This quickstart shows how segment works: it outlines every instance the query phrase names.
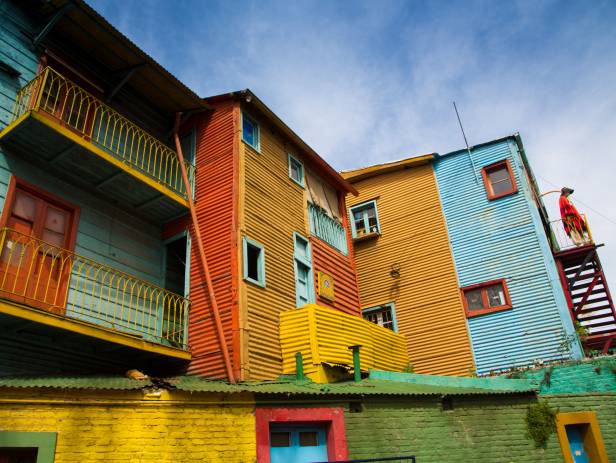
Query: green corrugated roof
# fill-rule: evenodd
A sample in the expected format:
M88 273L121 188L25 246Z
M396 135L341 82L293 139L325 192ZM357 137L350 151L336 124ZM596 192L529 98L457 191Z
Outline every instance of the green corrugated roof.
M118 376L111 377L107 376L96 377L85 376L81 377L0 377L0 387L23 388L49 388L72 389L116 390L137 390L154 384L148 380L141 381Z
M511 382L510 388L503 384L493 388L475 386L423 384L416 382L395 381L376 379L366 379L358 383L352 381L328 384L319 384L308 381L297 381L292 377L274 381L248 382L234 385L221 381L214 381L192 376L166 379L165 382L179 390L188 392L237 393L251 393L259 395L309 395L365 396L388 395L405 396L428 395L474 395L524 393L531 392L536 389L530 381L522 380L500 380L501 383ZM110 390L135 390L154 385L150 380L140 381L119 377L40 377L36 378L0 378L0 387L43 388Z

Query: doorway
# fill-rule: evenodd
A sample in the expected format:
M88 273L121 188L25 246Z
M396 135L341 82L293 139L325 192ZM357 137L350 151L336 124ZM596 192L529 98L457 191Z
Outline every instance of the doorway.
M325 426L304 426L282 427L274 425L270 431L270 463L305 463L323 461L327 461L328 457Z

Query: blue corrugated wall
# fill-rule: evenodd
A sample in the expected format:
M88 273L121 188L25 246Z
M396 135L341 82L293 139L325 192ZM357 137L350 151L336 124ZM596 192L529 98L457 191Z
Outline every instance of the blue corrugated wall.
M475 173L468 152L462 151L440 157L434 165L460 287L502 278L506 279L514 309L468 319L476 365L478 374L528 364L536 360L546 361L566 357L579 357L581 352L577 341L570 350L563 348L563 341L574 332L557 272L522 165L515 141L511 138L472 149L472 158L476 171ZM515 194L488 202L481 174L481 168L504 159L510 159L519 191Z

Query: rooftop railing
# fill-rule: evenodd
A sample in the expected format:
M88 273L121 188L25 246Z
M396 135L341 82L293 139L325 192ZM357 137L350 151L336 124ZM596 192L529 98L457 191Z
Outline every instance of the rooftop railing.
M108 266L78 255L72 252L28 235L3 227L0 231L0 297L62 316L77 319L133 335L165 345L186 349L186 328L190 301L184 297Z
M558 252L593 244L593 239L588 222L585 214L581 214L582 217L586 225L587 231L580 233L575 231L570 235L565 230L565 226L562 219L559 219L550 221L550 228L552 235L552 244L554 252Z
M86 91L51 68L47 67L18 92L13 110L13 122L28 111L40 111L45 113L80 135L93 144L136 169L184 198L187 194L181 174L180 164L176 152ZM192 164L186 163L189 180L192 184L195 169Z

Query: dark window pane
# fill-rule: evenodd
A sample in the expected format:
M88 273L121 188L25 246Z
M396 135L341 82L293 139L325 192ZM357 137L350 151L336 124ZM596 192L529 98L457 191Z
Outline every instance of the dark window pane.
M488 175L491 183L492 183L510 179L509 172L506 166L502 166L494 169L489 170Z
M290 432L271 432L271 441L270 443L271 447L290 447Z
M256 281L260 280L259 275L259 261L261 249L253 245L249 244L247 246L247 274L248 278Z
M475 290L467 291L464 293L467 301L467 305L469 310L479 310L484 308L483 303L482 296L482 292L480 288Z
M502 284L496 284L487 288L487 293L489 305L491 307L496 307L501 306L506 304L505 296L504 291Z
M242 130L243 140L249 144L254 147L256 146L256 128L252 121L245 117L243 119L243 132Z
M488 178L494 195L498 195L507 193L513 191L513 183L508 170L506 166L502 166L494 169L487 172Z
M299 435L299 440L300 446L304 447L307 446L318 446L318 436L317 432L300 432Z

